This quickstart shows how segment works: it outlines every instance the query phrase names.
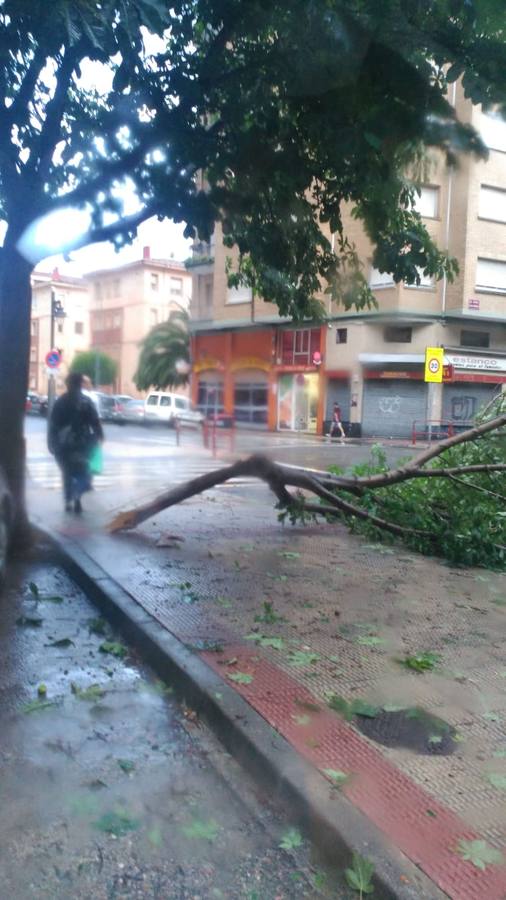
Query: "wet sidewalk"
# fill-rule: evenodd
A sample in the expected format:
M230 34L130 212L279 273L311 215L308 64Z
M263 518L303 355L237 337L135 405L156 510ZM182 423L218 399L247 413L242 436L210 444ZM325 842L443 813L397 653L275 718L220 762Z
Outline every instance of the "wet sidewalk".
M311 862L311 847L230 758L194 712L177 704L171 687L157 680L149 668L108 624L64 571L47 557L32 560L11 570L8 587L1 597L0 662L0 844L1 896L19 900L170 900L291 900L295 898L352 898L341 878Z
M505 650L506 576L480 570L458 569L397 548L366 543L339 526L282 527L277 521L271 497L263 487L229 485L169 510L130 534L107 536L102 529L106 515L65 520L59 512L50 513L51 526L76 542L150 613L156 620L203 659L361 811L453 900L503 900L506 895L506 657Z

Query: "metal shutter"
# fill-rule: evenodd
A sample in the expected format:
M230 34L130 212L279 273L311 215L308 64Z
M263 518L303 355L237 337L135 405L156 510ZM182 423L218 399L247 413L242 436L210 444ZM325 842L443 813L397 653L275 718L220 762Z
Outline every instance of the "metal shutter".
M326 410L325 419L329 421L332 417L334 403L336 403L340 406L342 421L349 421L350 415L350 384L348 380L340 379L329 379L327 387L326 402Z
M425 383L420 381L397 380L369 380L364 383L362 422L362 435L367 436L400 437L405 439L411 436L413 423L416 419L418 425L426 421L427 392Z
M490 401L500 390L500 386L488 383L484 384L468 382L457 383L444 385L443 394L443 420L457 425L471 423L482 406Z

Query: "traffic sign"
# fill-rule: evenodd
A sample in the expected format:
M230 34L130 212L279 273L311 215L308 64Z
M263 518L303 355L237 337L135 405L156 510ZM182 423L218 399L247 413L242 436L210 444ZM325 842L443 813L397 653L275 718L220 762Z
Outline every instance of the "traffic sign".
M444 348L439 347L427 347L425 355L425 372L424 379L426 382L437 383L441 383L443 379Z
M45 360L47 367L53 370L58 368L61 362L61 355L58 350L54 349L46 354Z

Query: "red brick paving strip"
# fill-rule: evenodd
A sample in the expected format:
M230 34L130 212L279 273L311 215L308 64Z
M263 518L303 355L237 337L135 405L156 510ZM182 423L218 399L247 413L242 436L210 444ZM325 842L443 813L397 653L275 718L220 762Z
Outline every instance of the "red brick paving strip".
M223 677L238 671L251 674L254 680L247 685L227 680L269 724L275 728L297 751L320 769L331 768L349 773L351 779L342 787L343 793L453 900L506 900L506 867L492 865L481 871L457 853L459 840L473 840L479 837L456 815L394 766L351 726L327 709L303 686L263 656L261 650L252 651L240 644L230 644L220 656L213 652L204 652L200 654L209 666ZM308 712L296 700L318 705L320 712ZM307 725L298 725L293 717L308 714L311 720ZM233 666L226 666L225 661L237 659Z

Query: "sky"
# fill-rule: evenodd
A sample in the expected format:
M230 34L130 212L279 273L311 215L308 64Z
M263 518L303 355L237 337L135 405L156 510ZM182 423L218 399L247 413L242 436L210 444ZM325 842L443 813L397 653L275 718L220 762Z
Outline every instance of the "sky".
M142 257L144 246L149 246L151 258L172 258L182 261L191 255L190 246L191 242L183 238L184 225L177 225L170 220L158 221L156 217L146 221L139 227L137 239L117 253L111 243L94 244L70 253L70 261L66 261L62 255L48 257L37 265L38 271L51 272L56 266L61 274L80 276L97 269L112 268L134 261Z

